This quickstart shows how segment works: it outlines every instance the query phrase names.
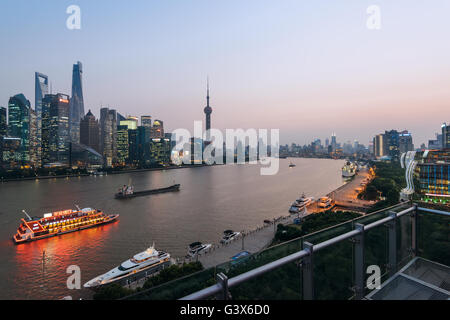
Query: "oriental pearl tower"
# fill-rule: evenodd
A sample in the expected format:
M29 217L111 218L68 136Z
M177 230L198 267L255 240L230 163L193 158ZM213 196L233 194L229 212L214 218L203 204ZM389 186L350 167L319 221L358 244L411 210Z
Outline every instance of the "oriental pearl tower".
M209 130L211 129L211 117L212 109L209 104L209 78L207 81L207 105L204 109L204 112L206 116L206 133L207 131L206 141L210 142L210 135L208 131Z

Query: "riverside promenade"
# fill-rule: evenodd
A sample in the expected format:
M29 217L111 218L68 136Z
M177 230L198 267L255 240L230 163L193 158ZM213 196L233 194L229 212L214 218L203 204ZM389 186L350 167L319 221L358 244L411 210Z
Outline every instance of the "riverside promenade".
M273 240L276 230L278 224L288 225L293 224L293 220L299 216L298 214L291 214L287 213L288 204L287 203L286 214L278 217L278 218L270 220L270 223L265 223L249 231L246 231L227 244L213 244L211 249L206 253L193 257L177 257L174 262L180 265L186 263L200 261L205 269L217 266L218 265L230 261L233 256L243 251L247 251L251 254L256 253L266 248ZM327 195L336 199L336 209L355 209L362 206L371 206L373 202L358 200L356 190L360 185L363 180L371 180L367 170L361 170L353 180L340 187ZM323 209L317 207L315 202L307 206L307 212L304 216L324 211ZM131 283L127 287L133 289L140 287L146 282L146 277Z
M225 262L230 261L233 256L243 251L246 251L252 254L260 251L267 247L273 240L276 230L276 226L279 224L292 224L297 215L289 215L285 216L281 216L275 219L270 222L258 227L253 230L247 231L237 237L227 244L214 244L212 248L206 253L200 255L194 258L178 259L178 263L198 261L201 262L204 268L209 268Z

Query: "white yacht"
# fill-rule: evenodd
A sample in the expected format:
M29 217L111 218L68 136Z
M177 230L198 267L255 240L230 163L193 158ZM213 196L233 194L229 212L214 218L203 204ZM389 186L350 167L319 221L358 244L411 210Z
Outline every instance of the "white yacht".
M192 257L195 257L196 255L205 253L213 246L210 244L203 244L200 242L194 242L189 245L188 251L188 255Z
M170 254L162 251L157 251L153 245L144 251L135 255L121 264L121 265L91 280L84 284L84 287L88 288L92 288L122 280L132 274L140 273L144 271L152 273L155 269L162 268L171 264Z
M240 232L235 232L231 230L225 230L224 233L224 235L220 242L225 244L230 242L234 239L240 235Z
M346 178L352 177L355 176L357 169L356 171L356 166L355 164L350 162L351 161L347 161L345 165L342 168L342 176Z
M305 194L302 194L301 198L297 199L292 205L293 206L299 208L300 210L312 203L314 199L313 197L306 197Z

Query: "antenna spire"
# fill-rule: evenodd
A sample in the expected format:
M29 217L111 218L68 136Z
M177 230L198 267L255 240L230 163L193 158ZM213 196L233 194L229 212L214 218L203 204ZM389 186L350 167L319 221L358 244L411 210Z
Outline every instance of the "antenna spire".
M209 76L207 76L207 106L209 106Z

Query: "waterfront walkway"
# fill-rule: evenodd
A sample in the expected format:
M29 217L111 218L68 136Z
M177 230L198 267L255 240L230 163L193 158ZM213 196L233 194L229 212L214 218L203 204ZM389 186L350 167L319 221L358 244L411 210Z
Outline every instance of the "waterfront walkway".
M200 261L205 268L209 268L225 262L230 261L233 256L243 251L247 251L251 254L258 252L267 247L273 240L276 230L276 226L279 224L292 224L297 215L290 215L286 216L282 216L253 230L247 231L242 235L240 235L232 241L230 243L213 245L212 249L209 252L194 258L177 260L179 263L196 261Z
M286 213L286 215L281 216L250 231L246 231L227 244L214 244L208 252L193 258L184 257L176 259L176 264L182 264L197 261L201 262L205 269L230 261L233 256L243 251L247 251L251 254L261 251L271 243L274 237L277 225L282 224L286 225L293 224L293 220L298 217L298 214L290 214ZM336 209L343 210L341 209L359 210L364 209L373 204L373 202L361 200L357 199L358 188L361 188L361 183L370 179L369 173L366 169L361 171L349 182L327 195L335 200L337 205ZM315 202L308 206L306 215L317 213L325 210L318 207ZM142 286L147 279L143 278L126 286L129 288L135 289Z

